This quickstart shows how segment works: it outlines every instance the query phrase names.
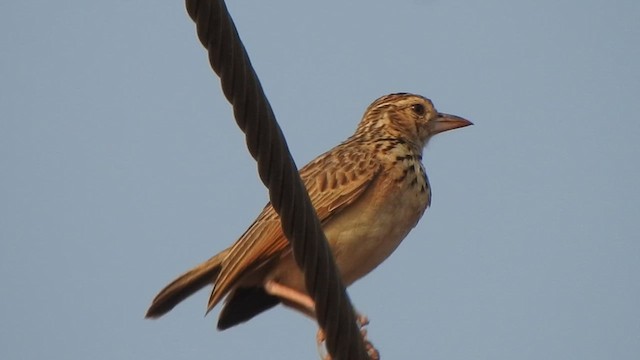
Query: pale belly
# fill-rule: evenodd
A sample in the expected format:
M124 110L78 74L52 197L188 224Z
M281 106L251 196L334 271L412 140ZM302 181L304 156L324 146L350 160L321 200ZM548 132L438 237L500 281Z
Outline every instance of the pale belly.
M399 191L395 189L384 197L377 194L368 194L373 200L359 202L350 208L333 222L327 224L325 231L333 250L336 261L346 285L350 285L374 269L389 257L416 224L424 212L428 201L420 194L413 191Z
M401 191L400 185L389 181L388 184L378 184L365 192L358 201L351 205L326 224L324 228L325 234L332 250L344 282L348 286L371 271L383 262L398 246L410 231L417 223L427 206L429 196L426 192L406 191ZM302 274L295 265L292 256L289 251L268 277L286 286L306 293Z

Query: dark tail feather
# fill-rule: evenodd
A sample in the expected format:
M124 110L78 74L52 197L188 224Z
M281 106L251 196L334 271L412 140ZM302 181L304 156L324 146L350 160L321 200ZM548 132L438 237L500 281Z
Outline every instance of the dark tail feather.
M263 287L252 287L250 288L237 288L230 294L220 314L217 326L219 330L224 330L243 322L247 321L262 312L280 303L280 298L267 294Z
M146 314L145 318L158 318L171 310L179 303L205 286L214 283L217 277L221 267L220 253L212 258L185 273L166 286L154 299Z

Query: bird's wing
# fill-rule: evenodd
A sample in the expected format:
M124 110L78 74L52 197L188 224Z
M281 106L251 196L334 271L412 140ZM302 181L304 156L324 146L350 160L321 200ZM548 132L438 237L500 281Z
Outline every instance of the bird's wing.
M380 172L381 166L374 154L366 149L342 144L317 158L300 170L300 174L309 194L312 203L322 224L326 223L329 219L354 202L368 187ZM271 204L267 204L259 216L234 245L230 248L214 287L209 301L208 310L212 309L231 288L239 277L274 258L280 255L289 248L289 244L282 231L279 218Z

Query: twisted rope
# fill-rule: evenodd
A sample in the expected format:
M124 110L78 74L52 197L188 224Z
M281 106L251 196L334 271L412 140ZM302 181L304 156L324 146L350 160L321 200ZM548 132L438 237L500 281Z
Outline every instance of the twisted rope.
M245 134L247 146L252 156L256 159L261 180L268 187L271 204L280 216L283 232L291 244L297 264L303 270L308 292L315 301L317 319L326 336L327 350L333 359L368 359L355 318L355 315L318 219L307 192L302 182L283 135L254 70L223 0L186 0L187 12L196 24L198 38L208 51L210 64L220 78L224 95L232 105L237 124Z

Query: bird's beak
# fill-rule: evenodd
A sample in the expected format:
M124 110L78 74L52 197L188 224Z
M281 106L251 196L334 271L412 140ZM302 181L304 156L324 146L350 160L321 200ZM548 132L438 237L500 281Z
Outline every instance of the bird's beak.
M468 126L473 124L472 122L463 118L453 115L442 113L438 113L437 117L431 121L431 134L434 135L446 131Z

